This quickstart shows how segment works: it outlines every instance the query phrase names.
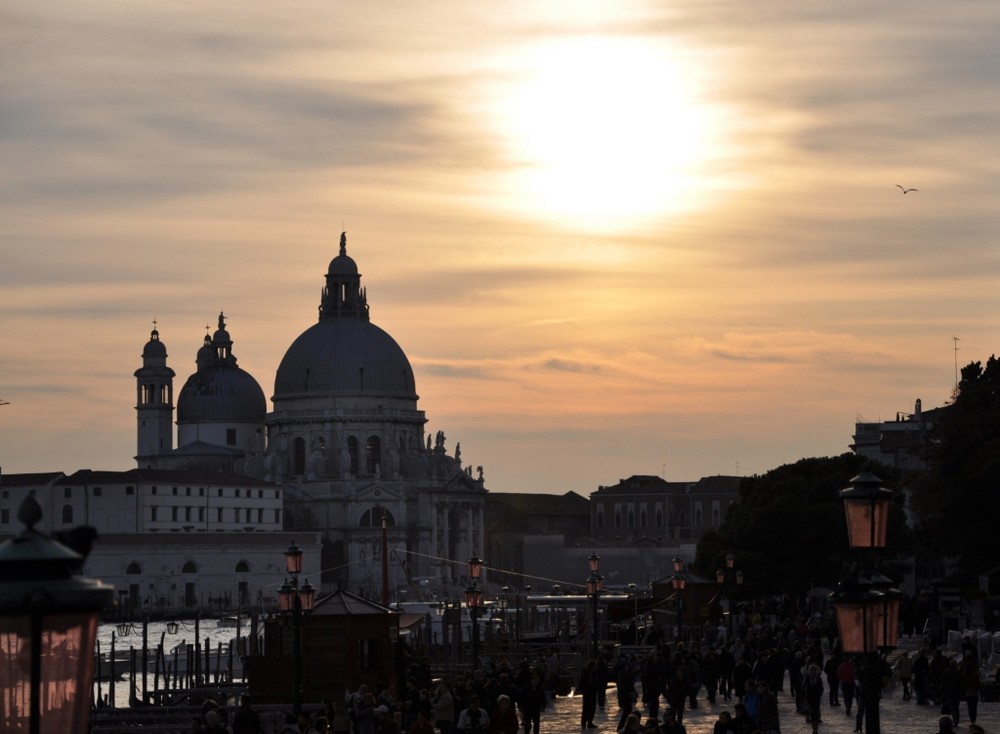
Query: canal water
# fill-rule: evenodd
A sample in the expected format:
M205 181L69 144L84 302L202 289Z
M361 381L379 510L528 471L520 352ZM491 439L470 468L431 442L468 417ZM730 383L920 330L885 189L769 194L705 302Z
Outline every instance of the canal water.
M250 619L243 617L238 631L235 618L197 620L193 619L175 620L177 627L176 632L170 632L167 620L146 622L147 664L147 690L152 690L158 647L162 645L164 655L163 665L173 665L176 658L173 650L178 648L182 651L195 644L196 635L201 644L203 661L206 645L210 649L212 669L216 666L217 653L221 646L223 658L220 667L225 670L230 642L239 637L246 638L250 633ZM131 695L130 668L131 649L136 649L137 665L136 695L141 696L141 675L143 636L143 622L130 623L125 635L121 635L117 624L106 623L99 626L95 654L95 672L94 701L103 700L111 693L110 675L112 671L111 652L114 646L114 702L117 707L128 707ZM178 656L186 661L186 653Z

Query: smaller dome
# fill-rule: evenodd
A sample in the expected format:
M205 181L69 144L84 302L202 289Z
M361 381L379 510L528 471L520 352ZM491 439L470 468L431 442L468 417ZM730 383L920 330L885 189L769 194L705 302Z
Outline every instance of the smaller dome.
M344 254L336 256L330 263L327 275L358 275L358 269L356 263L350 256Z
M159 334L157 330L153 329L150 336L150 340L144 345L142 356L144 358L166 358L167 354L166 347L159 339Z
M228 365L217 364L201 369L190 377L181 390L177 405L177 423L202 422L246 422L263 423L266 412L266 400L262 389L253 377L240 368Z

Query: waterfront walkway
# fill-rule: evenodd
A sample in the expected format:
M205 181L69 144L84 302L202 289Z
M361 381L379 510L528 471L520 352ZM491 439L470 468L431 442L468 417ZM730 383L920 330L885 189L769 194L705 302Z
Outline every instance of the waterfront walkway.
M903 702L898 688L891 696L882 700L880 708L882 734L931 734L937 731L939 706L919 706L912 700ZM562 734L581 731L579 724L581 699L574 696L558 697L541 718L541 734ZM733 702L726 702L719 696L715 705L710 705L702 698L698 700L698 709L685 711L683 722L689 734L710 734L720 712L726 710L732 711ZM795 712L791 695L786 692L779 693L780 726L782 734L811 734L811 725L806 723L805 717ZM843 707L830 707L824 702L820 734L851 734L855 729L855 715L846 716ZM1000 702L980 702L977 722L989 734L1000 734ZM619 715L612 691L607 712L599 712L594 721L598 728L585 730L594 734L615 734ZM969 723L966 707L963 701L957 732L965 732Z

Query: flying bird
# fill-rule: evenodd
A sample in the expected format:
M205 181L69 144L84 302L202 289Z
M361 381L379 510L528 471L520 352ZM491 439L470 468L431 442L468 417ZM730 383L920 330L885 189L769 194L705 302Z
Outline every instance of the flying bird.
M917 189L915 188L905 188L902 186L898 184L896 184L897 187L901 189L901 190L904 195L912 191L917 191Z

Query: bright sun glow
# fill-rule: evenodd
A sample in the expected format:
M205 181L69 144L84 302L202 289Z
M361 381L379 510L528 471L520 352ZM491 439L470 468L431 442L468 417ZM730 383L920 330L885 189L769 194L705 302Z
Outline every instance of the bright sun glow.
M509 184L514 206L569 225L608 230L640 225L646 220L693 208L699 200L697 180L701 167L712 154L713 122L709 110L698 100L695 70L662 42L620 38L586 37L546 44L516 57L517 77L491 114L507 143L514 169Z

